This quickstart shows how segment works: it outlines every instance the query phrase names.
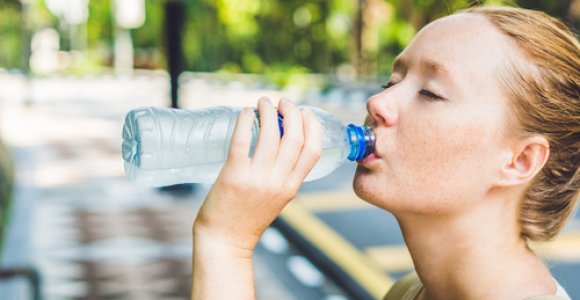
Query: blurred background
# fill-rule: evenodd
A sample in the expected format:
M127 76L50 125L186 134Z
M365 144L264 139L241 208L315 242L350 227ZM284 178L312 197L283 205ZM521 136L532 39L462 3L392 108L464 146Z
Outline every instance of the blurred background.
M191 275L191 226L197 210L209 187L205 185L184 185L160 190L132 185L125 179L120 151L123 117L130 109L142 106L167 106L191 109L217 105L252 106L259 96L287 97L299 103L320 106L347 122L362 123L366 99L378 91L388 78L392 61L421 27L433 20L474 4L513 5L542 10L565 21L575 31L580 21L580 0L495 0L479 1L457 0L330 0L326 1L278 0L0 0L0 299L188 299ZM358 200L350 188L354 165L346 164L328 177L304 185L297 198L263 236L255 258L256 286L259 299L380 299L394 281L414 268L393 217ZM533 245L571 296L580 299L580 219L577 214L554 243Z

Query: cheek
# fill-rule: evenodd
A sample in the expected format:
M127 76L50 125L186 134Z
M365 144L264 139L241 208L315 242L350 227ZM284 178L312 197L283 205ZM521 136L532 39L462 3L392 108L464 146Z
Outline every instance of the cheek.
M435 121L425 118L419 118L413 123L399 125L396 132L389 136L382 136L384 151L383 165L372 171L358 167L353 184L354 190L359 197L372 204L393 212L411 210L416 212L435 213L448 213L457 210L473 201L477 201L487 192L494 173L492 160L497 151L497 128L489 125L495 122L481 118L462 119L456 118L450 123L450 117Z
M430 203L435 205L444 203L451 206L453 199L459 198L476 197L485 190L486 161L491 153L489 149L489 133L486 128L473 122L468 122L456 125L426 122L422 127L420 123L413 128L413 132L401 135L397 145L396 166L395 175L398 179L403 191L413 191L411 197L426 204Z

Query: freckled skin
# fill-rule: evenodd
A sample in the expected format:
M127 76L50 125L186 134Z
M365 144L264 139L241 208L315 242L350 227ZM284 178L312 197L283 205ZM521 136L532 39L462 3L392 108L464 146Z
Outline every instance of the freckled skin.
M377 151L381 158L358 166L353 184L357 196L394 213L449 214L473 207L492 189L501 163L501 154L508 146L505 124L509 111L508 98L500 88L497 72L506 62L508 53L512 53L512 47L496 29L482 17L469 15L455 15L432 23L421 31L401 55L408 63L405 71L393 72L392 79L394 85L369 99L367 124L373 124L377 140ZM448 70L448 75L433 75L419 65L425 57L437 62ZM446 100L430 101L418 93L423 89L437 90ZM444 81L445 76L453 81Z

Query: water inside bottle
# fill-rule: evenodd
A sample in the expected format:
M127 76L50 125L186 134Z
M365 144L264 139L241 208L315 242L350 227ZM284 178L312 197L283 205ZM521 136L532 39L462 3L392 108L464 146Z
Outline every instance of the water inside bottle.
M180 168L158 169L154 170L143 169L131 163L125 162L124 167L129 180L143 186L162 186L180 183L196 182L203 183L213 183L217 178L223 166L224 162L209 163L196 165ZM330 148L328 149L323 149L320 160L306 178L305 181L311 181L326 176L338 167L345 160L348 153L348 148Z
M312 170L308 175L305 180L305 182L315 180L323 177L327 175L336 169L340 165L345 161L348 154L349 149L348 147L340 148L336 147L336 148L323 149L321 154L320 159Z

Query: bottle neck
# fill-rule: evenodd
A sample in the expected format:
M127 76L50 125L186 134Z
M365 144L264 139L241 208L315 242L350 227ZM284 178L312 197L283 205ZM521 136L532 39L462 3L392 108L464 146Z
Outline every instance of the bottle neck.
M352 161L359 161L365 158L369 155L374 152L376 138L374 133L369 126L357 126L350 123L347 127L347 135L348 141L350 145L350 151L347 158Z

